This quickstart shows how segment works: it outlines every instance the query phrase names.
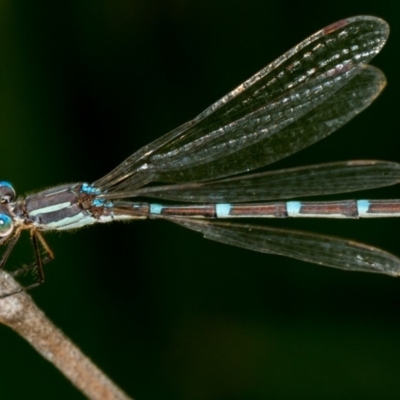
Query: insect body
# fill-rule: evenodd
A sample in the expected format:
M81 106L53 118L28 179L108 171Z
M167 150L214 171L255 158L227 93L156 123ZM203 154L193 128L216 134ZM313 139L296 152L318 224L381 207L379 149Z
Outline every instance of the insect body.
M386 83L384 74L367 63L382 49L390 30L385 22L375 17L359 16L337 22L310 36L205 110L198 116L134 153L108 174L92 184L82 183L63 185L15 200L15 191L8 182L0 182L0 242L8 244L0 263L3 267L22 230L30 230L35 252L35 267L38 271L38 282L27 287L35 286L43 281L42 263L54 258L42 235L44 231L76 229L90 224L132 219L165 219L201 233L209 239L261 252L279 254L315 263L344 269L384 273L395 276L400 275L400 259L386 252L357 242L317 234L225 221L230 218L271 218L304 217L345 218L400 216L400 200L358 200L307 202L298 201L300 197L350 192L394 184L400 181L400 164L381 161L344 161L276 171L242 174L286 157L329 135L364 109L380 94ZM137 202L133 198L157 198L158 202ZM159 199L177 202L170 204L158 203ZM45 256L43 260L39 247L44 248Z

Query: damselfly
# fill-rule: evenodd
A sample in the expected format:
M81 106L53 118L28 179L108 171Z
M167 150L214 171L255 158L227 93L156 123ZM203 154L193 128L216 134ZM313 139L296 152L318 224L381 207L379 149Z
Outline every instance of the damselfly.
M400 259L382 250L352 241L316 234L241 223L221 222L225 218L279 218L292 217L347 218L400 216L400 200L353 200L321 202L271 201L318 195L341 193L391 185L400 182L400 164L381 161L353 161L330 163L277 171L242 174L251 170L265 166L290 155L329 135L369 105L386 85L382 72L367 64L384 45L389 33L388 25L378 17L360 16L339 21L310 36L201 113L195 118L136 152L106 176L91 184L81 183L60 186L15 200L15 193L11 183L0 183L0 243L9 243L0 261L0 267L4 266L22 231L29 229L34 248L36 262L30 267L38 270L38 281L28 287L38 286L43 280L43 264L54 257L42 235L43 231L75 229L86 225L117 220L164 219L202 233L208 239L256 251L283 255L314 263L343 269L383 273L395 276L400 275ZM146 197L189 203L163 204L127 200Z

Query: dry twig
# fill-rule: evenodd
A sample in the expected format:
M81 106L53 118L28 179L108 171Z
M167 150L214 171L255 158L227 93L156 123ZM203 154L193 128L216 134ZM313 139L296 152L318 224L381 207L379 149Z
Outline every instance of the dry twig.
M70 341L46 316L36 305L25 291L0 299L0 322L10 327L26 340L46 359L56 367L85 395L90 399L97 400L129 400L130 398L119 388ZM0 296L18 290L21 286L7 273L0 270Z

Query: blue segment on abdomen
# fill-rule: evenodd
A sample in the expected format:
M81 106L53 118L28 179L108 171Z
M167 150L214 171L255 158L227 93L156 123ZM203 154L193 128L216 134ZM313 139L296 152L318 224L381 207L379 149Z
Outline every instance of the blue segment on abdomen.
M290 217L297 216L300 214L301 208L301 202L297 201L289 201L287 202L286 203L287 215Z
M163 210L164 206L159 204L150 204L150 214L160 215L162 212L162 208Z
M367 214L370 207L370 201L366 200L357 200L357 207L358 215L361 216L365 215Z
M220 203L215 205L216 213L217 218L225 218L230 217L230 213L232 208L232 205L228 203Z

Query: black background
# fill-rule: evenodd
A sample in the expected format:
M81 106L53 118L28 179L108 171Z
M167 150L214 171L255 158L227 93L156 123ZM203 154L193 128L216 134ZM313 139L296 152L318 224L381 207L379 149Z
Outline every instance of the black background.
M383 276L348 272L320 267L285 258L254 253L201 239L200 235L167 223L151 221L97 226L75 232L46 236L57 257L46 269L46 283L31 293L43 311L128 393L137 399L211 400L234 399L359 399L394 398L400 396L399 376L400 368L400 281ZM342 18L360 14L378 15L388 21L392 30L389 42L373 63L384 71L390 83L382 95L371 107L331 137L277 164L276 168L350 159L382 159L399 161L399 87L400 10L394 1L299 2L254 0L184 1L75 0L67 2L41 1L11 1L0 4L0 178L11 181L19 195L66 182L97 180L142 146L194 116L271 61L315 31ZM31 347L6 327L0 327L0 398L82 399L82 395ZM400 255L398 221L390 219L371 221L278 221L274 224L358 239ZM360 194L376 198L399 197L397 187ZM28 243L24 243L13 256L13 262L27 261L31 255Z

